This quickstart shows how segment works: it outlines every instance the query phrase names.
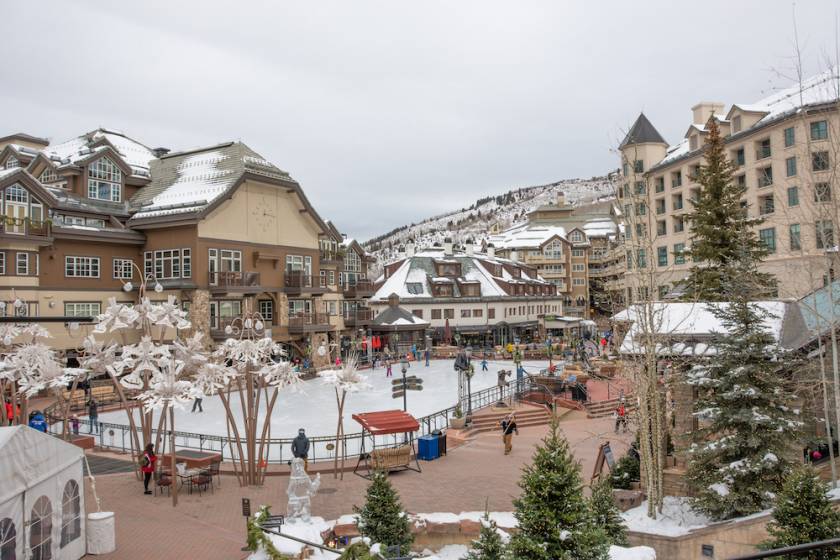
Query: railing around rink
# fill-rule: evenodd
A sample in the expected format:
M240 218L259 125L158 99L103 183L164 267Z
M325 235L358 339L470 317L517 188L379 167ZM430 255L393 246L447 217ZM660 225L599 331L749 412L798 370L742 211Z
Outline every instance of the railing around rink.
M90 435L96 437L96 445L101 448L126 453L131 453L130 425L98 421L92 427L89 418L79 418L79 435ZM468 399L474 411L504 401L515 399L534 390L533 383L526 378L519 382L518 388L515 380L503 387L493 386L470 394L462 404L462 412L468 410ZM174 430L176 448L220 453L223 460L230 460L238 450L232 446L229 437ZM446 429L457 407L453 406L417 418L420 427L418 437ZM310 461L320 461L335 460L335 435L310 436ZM292 460L291 445L294 438L270 438L267 442L269 451L268 463L284 463ZM362 432L344 434L342 449L346 450L345 459L357 455L361 446ZM58 412L58 405L52 405L44 410L51 433L61 435L63 428L63 420ZM153 439L157 439L158 429L152 429ZM168 438L171 432L165 430L162 436ZM135 428L139 435L141 429L138 424Z

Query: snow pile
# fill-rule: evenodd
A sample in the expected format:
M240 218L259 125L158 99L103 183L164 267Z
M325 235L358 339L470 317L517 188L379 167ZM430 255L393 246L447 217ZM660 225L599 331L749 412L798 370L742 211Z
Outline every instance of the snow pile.
M496 523L497 527L504 528L514 528L518 526L518 522L512 512L489 512L490 520ZM484 517L485 512L473 511L475 512L462 512L458 515L459 519L478 522Z
M622 517L630 531L673 537L685 535L694 530L708 526L711 522L707 517L691 510L689 498L665 496L662 513L657 515L657 519L652 519L647 516L648 501L644 502L639 506L622 513Z
M298 521L281 526L281 533L286 534L315 543L322 544L321 532L331 529L334 524L319 517L312 517L308 523ZM287 555L298 556L305 546L304 544L272 533L266 533L277 550L281 553ZM331 553L326 553L321 557L326 558L333 558L337 556ZM249 560L256 560L253 555ZM317 558L320 556L309 556Z
M610 560L656 560L656 554L654 549L646 546L641 546L628 548L611 545L609 551L609 556Z
M466 545L446 545L436 553L426 550L422 552L423 556L419 557L423 560L459 560L465 556L468 553L469 549Z

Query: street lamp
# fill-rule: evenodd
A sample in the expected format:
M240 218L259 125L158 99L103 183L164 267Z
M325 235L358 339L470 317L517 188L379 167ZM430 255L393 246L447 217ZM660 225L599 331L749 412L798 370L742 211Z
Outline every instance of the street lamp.
M473 367L470 362L472 350L470 346L465 349L465 354L467 359L468 367L467 374L466 372L467 382L468 405L467 416L467 422L470 423L471 421L471 378L473 373L472 369Z

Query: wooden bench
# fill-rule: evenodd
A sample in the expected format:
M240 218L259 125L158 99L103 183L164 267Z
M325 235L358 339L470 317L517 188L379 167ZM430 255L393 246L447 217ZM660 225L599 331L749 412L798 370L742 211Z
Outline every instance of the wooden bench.
M371 466L376 470L381 470L388 471L400 468L405 468L410 465L411 453L411 446L407 445L403 445L393 448L377 449L373 450L370 455Z

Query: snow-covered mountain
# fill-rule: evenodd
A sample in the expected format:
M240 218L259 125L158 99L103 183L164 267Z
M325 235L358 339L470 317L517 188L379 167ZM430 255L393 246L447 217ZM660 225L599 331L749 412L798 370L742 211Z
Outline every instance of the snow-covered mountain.
M375 256L377 263L370 268L373 274L378 276L383 264L396 258L400 247L411 238L418 249L443 243L444 238L450 237L457 244L464 244L470 239L479 244L490 235L526 220L528 213L540 206L555 202L559 193L563 192L567 204L583 203L613 196L613 187L605 176L586 179L567 179L548 184L517 188L496 196L485 197L462 209L432 217L419 222L397 228L363 243L364 248Z

